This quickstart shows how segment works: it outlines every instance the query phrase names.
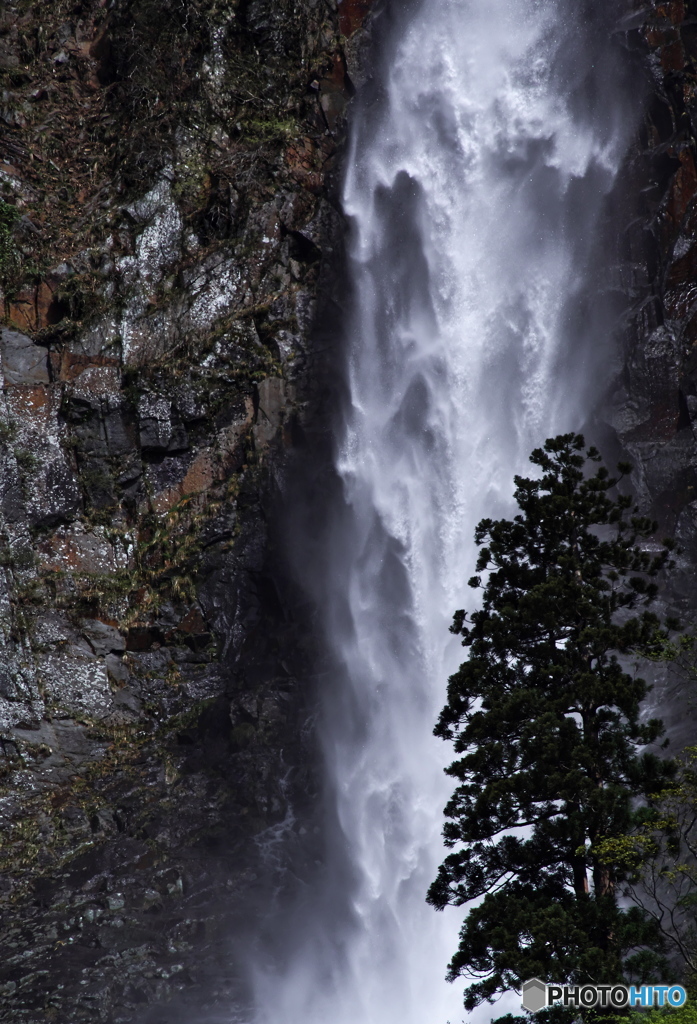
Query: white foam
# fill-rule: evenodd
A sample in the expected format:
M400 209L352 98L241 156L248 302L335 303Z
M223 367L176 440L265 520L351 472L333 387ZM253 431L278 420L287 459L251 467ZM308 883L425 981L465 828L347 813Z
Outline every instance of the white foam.
M591 55L572 0L426 0L403 30L385 73L386 103L361 113L354 128L343 202L354 226L352 265L357 296L349 368L351 407L338 462L350 514L340 529L323 597L328 633L359 711L342 720L329 702L325 738L328 771L335 784L338 816L357 881L350 890L351 924L340 924L323 901L290 942L294 949L282 971L258 970L258 1021L267 1024L452 1024L463 1019L461 983L449 987L443 980L464 912L453 907L438 915L424 902L442 857L442 809L452 788L442 771L453 751L431 735L448 678L464 654L448 630L454 609L475 602L465 583L474 571L473 529L479 519L510 507L513 473L526 470L528 452L549 435L580 427L587 411L586 370L577 362L573 381L559 374L564 357L582 338L569 324L569 304L588 287L586 261L604 197L613 183L631 128L619 83L603 78L603 110L589 106L584 77L608 65L608 25L596 24ZM518 1007L515 995L473 1015L480 1021ZM584 187L581 212L575 196ZM596 343L608 345L608 330Z

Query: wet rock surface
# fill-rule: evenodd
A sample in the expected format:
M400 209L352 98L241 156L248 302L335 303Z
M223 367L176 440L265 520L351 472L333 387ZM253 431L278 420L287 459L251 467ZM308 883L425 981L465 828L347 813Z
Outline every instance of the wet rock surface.
M275 523L282 519L281 486L297 445L311 445L328 396L321 389L322 331L339 296L344 225L334 194L348 105L354 90L347 64L364 69L364 3L337 7L333 0L190 0L87 0L40 5L10 0L0 13L0 372L0 1020L20 1024L189 1020L244 1007L243 963L249 927L277 864L277 847L301 828L296 807L313 802L311 636L280 565Z
M697 171L695 162L697 126L697 3L693 0L668 0L647 5L639 4L624 20L625 42L645 71L647 112L625 175L622 219L625 226L621 289L631 304L622 333L625 340L622 369L612 388L610 422L634 465L633 480L641 509L659 523L658 537L673 536L681 547L665 591L663 610L678 616L687 631L694 632L697 602L695 567L697 563L697 445ZM673 750L694 742L697 725L688 672L658 667L651 703L667 724Z

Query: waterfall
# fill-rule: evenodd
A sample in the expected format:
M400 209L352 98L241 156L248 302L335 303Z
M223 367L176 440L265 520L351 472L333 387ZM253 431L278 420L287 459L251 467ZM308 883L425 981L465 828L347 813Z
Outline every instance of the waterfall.
M611 33L621 11L607 0L423 0L397 18L382 46L378 87L354 114L342 204L351 226L350 263L354 298L345 371L349 398L336 450L343 499L328 511L326 551L306 570L317 597L334 666L324 679L323 746L331 806L324 863L280 937L281 961L256 969L256 1018L260 1024L452 1024L463 1019L462 986L443 981L464 911L433 912L424 896L442 857L442 810L452 787L442 770L453 752L431 735L449 676L464 654L448 630L454 610L474 600L466 585L475 563L473 528L482 516L509 513L514 472L526 471L528 452L551 434L582 427L607 374L611 339L610 268L598 253L600 225L636 120L638 100L629 96L626 62ZM518 1005L512 995L492 1010L495 1016Z

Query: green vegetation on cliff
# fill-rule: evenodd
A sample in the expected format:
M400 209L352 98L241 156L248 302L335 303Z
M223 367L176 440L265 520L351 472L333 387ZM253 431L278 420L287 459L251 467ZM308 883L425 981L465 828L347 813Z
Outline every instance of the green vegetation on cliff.
M169 999L233 1006L231 989L217 990L206 973L219 952L215 929L239 912L259 871L257 837L284 820L290 795L285 782L289 769L303 793L310 792L306 696L293 673L300 652L295 614L278 598L278 561L269 538L277 480L311 403L309 373L318 300L334 298L325 253L340 253L343 223L333 204L332 180L342 143L342 111L350 92L335 3L311 0L9 0L0 7L0 361L4 382L0 414L0 982L0 1022L128 1020Z

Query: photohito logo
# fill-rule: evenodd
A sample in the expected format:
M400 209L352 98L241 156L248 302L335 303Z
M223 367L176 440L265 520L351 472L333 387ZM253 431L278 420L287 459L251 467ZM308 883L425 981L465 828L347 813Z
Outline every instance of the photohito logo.
M637 986L615 985L584 985L580 986L548 984L539 979L533 978L522 985L522 1007L532 1013L559 1003L566 1007L582 1008L607 1007L617 1009L628 1007L648 1008L657 1007L681 1007L687 1000L686 990L681 985L649 985Z

